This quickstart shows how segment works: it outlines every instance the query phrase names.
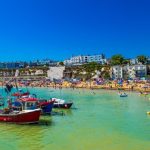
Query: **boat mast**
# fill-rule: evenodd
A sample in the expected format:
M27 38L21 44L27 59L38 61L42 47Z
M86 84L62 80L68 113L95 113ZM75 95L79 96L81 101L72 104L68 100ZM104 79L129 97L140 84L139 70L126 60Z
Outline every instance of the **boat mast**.
M17 69L15 73L14 79L15 83L15 85L18 93L18 88L17 81L18 83L17 78L19 75L19 70Z

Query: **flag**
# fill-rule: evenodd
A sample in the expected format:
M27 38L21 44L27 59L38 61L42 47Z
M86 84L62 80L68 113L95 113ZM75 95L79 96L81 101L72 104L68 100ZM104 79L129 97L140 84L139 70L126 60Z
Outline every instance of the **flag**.
M13 87L11 84L6 84L6 86L5 90L7 93L8 95L9 91L10 93Z

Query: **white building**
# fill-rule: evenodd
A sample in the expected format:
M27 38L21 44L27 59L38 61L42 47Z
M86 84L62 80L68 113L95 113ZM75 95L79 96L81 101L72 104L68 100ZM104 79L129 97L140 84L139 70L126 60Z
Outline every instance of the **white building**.
M132 66L128 65L126 67L125 65L123 69L124 71L124 77L128 79L132 79L136 78L136 74L135 67L134 66L136 65L130 65Z
M138 64L140 65L134 65L118 66L114 66L111 68L111 72L112 76L110 76L114 79L122 78L129 79L142 78L146 77L147 73L147 67L146 65L142 65Z
M147 66L146 65L142 65L138 64L140 65L132 65L128 66L130 65L124 67L125 72L126 70L127 77L133 79L138 78L142 78L146 77L147 73Z
M147 73L147 66L145 65L136 65L134 66L135 70L136 76L137 77L141 78L146 77Z
M83 62L83 56L79 55L80 56L75 56L70 58L71 63L74 64L82 64Z
M123 78L123 67L118 65L117 66L113 66L111 69L111 78L114 79L119 79Z
M88 55L82 56L84 55L74 56L69 59L64 61L64 64L67 65L81 65L86 63L95 62L99 63L100 64L105 64L106 63L106 59L105 59L103 54L99 54L101 55Z
M65 65L69 65L73 62L69 59L65 60L64 59L64 63Z
M132 59L130 59L130 64L133 65L137 65L138 63L138 59L136 58Z
M63 66L59 67L49 67L49 70L47 71L47 75L49 79L53 80L54 79L62 79L63 77L63 73L65 69L65 67Z
M44 71L42 70L36 70L35 75L43 75L44 73Z

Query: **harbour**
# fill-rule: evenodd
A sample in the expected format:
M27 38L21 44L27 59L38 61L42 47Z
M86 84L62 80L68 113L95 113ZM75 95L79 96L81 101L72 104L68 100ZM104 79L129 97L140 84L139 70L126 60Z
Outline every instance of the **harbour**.
M0 150L150 150L150 18L150 1L146 0L139 1L125 0L116 1L112 0L56 0L27 0L23 1L15 0L8 0L0 2L0 107Z
M150 137L149 124L150 126L150 116L146 114L146 111L150 110L150 102L146 96L146 98L138 95L136 92L128 92L128 97L124 98L119 97L116 91L102 90L74 89L67 89L39 88L29 88L30 92L37 94L40 97L50 98L51 97L56 97L65 99L69 99L73 101L75 105L70 109L66 110L62 110L64 115L40 116L40 124L28 125L20 125L12 124L0 123L0 128L1 136L0 138L1 144L0 144L3 149L8 149L10 148L15 150L19 147L24 150L28 149L29 146L31 150L32 149L40 149L45 150L50 148L57 149L74 149L72 150L81 149L88 149L86 150L95 149L95 150L102 149L106 150L109 149L113 150L117 149L126 150L135 149L139 150L143 149L148 150L150 145L149 143ZM54 112L59 110L53 110Z

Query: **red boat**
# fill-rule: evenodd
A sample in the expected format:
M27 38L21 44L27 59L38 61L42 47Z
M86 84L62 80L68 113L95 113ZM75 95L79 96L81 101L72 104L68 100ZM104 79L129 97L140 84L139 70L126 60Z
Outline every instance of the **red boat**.
M28 110L16 111L9 111L9 109L6 110L5 108L4 110L0 112L0 122L6 122L20 124L25 124L38 123L40 117L41 111L41 109Z
M33 97L30 97L26 98L21 98L17 101L20 101L22 104L24 110L29 110L39 108L41 108L41 114L44 114L42 115L47 114L51 114L51 112L53 107L54 101L52 100L47 101L47 100L38 99Z
M28 96L30 93L29 92L23 93L18 92L13 94L12 95L12 96L19 97L24 96Z

